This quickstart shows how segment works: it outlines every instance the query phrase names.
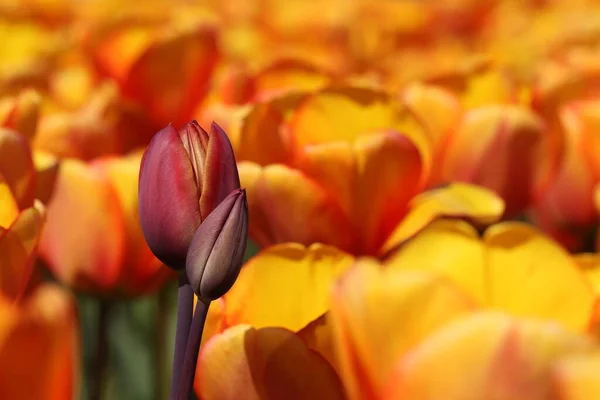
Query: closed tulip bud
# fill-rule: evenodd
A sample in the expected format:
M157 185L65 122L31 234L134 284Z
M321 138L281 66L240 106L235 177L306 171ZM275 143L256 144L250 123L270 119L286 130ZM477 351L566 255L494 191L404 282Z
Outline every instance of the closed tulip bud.
M194 236L190 246L186 261L186 271L188 279L197 295L204 300L214 300L225 294L231 287L237 278L242 265L247 240L248 226L248 214L245 190L237 189L232 192L206 219L200 226Z
M241 187L232 146L224 131L217 125L213 123L209 134L198 125L196 121L191 121L178 132L170 125L156 134L145 151L140 170L139 187L139 205L140 219L145 238L151 250L162 262L175 269L184 268L187 251L193 236L201 223L230 192Z

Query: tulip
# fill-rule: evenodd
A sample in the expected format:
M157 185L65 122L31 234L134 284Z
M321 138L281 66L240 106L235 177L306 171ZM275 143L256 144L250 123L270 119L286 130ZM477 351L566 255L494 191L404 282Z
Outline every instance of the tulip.
M55 400L73 397L77 381L76 366L78 362L77 349L78 341L76 312L74 299L64 290L53 284L40 283L34 278L36 254L45 220L45 207L37 200L29 207L20 211L17 198L0 173L0 397L4 399L30 398ZM19 164L12 166L17 169Z
M213 123L209 135L194 120L178 132L170 125L156 134L145 151L140 169L139 188L139 199L140 219L145 238L156 257L172 268L181 269L185 268L185 259L193 237L199 226L230 192L240 187L240 183L232 147L224 131L217 125Z
M156 13L157 18L143 27L133 20L112 17L122 12L122 5L118 5L118 11L109 12L98 24L87 24L84 47L100 74L117 82L126 98L133 101L142 107L148 119L161 126L173 121L177 125L183 124L191 119L195 109L203 99L208 89L211 77L219 58L219 49L217 45L217 33L214 28L196 20L194 24L183 23L170 14L172 6L163 3L151 11Z
M332 245L356 255L380 256L420 229L424 224L411 224L410 229L404 224L413 212L419 213L419 196L425 189L431 173L431 144L420 121L393 97L382 91L353 87L327 88L314 93L292 95L256 105L244 120L236 145L241 181L247 189L251 223L250 236L262 246L291 241L309 245L317 242ZM438 191L431 197L443 197L439 207L428 207L430 220L442 215L454 215L478 220L479 214L466 204L476 204L488 220L500 217L505 207L493 193L466 184L456 191L451 185Z
M200 398L237 398L242 393L262 393L274 390L277 381L285 381L279 388L288 392L286 396L293 399L310 398L341 398L342 389L335 371L333 352L324 358L312 351L321 337L320 324L312 322L321 320L328 307L330 292L335 281L352 267L353 257L333 247L317 244L306 247L292 242L267 248L247 262L242 269L234 286L223 297L204 332L203 342L196 372L195 389ZM246 371L264 371L265 375L255 381L245 381L235 385L228 384L218 376L234 377ZM263 370L262 360L271 359L275 363ZM232 351L224 360L228 348ZM246 339L249 346L242 346ZM278 349L279 344L287 344ZM273 303L273 298L280 299Z
M48 218L40 245L40 254L55 277L70 286L82 291L107 296L136 296L153 292L159 288L174 275L155 258L145 242L139 220L136 184L138 178L141 152L124 157L112 157L100 158L88 163L73 159L62 159L53 196L48 206Z
M385 264L389 269L419 269L442 275L459 286L481 306L504 310L518 316L548 319L559 322L564 326L574 330L585 332L596 322L595 310L596 295L591 281L568 253L556 242L531 226L523 223L508 222L492 225L480 239L476 230L462 221L439 221L432 224L386 259ZM436 250L431 255L424 255L433 245Z
M75 300L67 291L53 284L45 283L33 289L29 295L17 304L13 304L0 294L0 312L2 319L0 326L0 395L1 399L14 400L25 398L45 400L58 400L76 397L79 372L77 367L80 363L78 325Z
M192 239L186 260L186 272L189 280L197 296L203 299L212 301L224 295L234 283L239 273L244 258L247 239L248 223L247 206L245 192L241 189L236 189L215 208L202 223Z
M494 287L495 303L483 303L473 285L467 288L471 270L461 271L465 279L460 282L442 271L461 267L465 260L441 257L434 252L420 252L421 260L404 259L402 265L395 261L382 263L368 258L356 260L330 247L314 245L307 249L295 244L282 244L261 252L244 267L236 284L224 297L219 330L206 337L198 358L196 392L203 399L234 399L243 396L255 398L346 398L360 400L398 398L418 399L427 398L491 398L498 393L512 399L578 399L575 394L586 388L595 395L599 388L589 385L600 346L555 305L565 300L559 284L549 285L543 299L530 307L531 294L541 283L534 270L532 281L523 280L515 298L510 297L512 287ZM489 256L507 264L494 270L493 280L516 282L511 262L525 253L539 254L548 244L542 239L509 224L488 234L491 242L503 247ZM450 221L442 221L412 239L408 244L447 225L446 236L465 235L468 230L463 224L446 225ZM567 271L575 266L569 263L561 270L566 283L577 275ZM514 265L514 269L529 274L529 262ZM564 307L575 313L582 304L577 300ZM421 268L417 261L440 268ZM548 316L556 308L557 314L552 322ZM282 299L273 305L272 298ZM465 245L454 241L454 247Z
M565 156L560 166L559 173L552 182L548 190L534 205L532 212L533 219L539 226L559 241L571 251L581 251L586 244L586 240L595 227L598 219L598 212L594 203L594 195L595 187L600 180L600 169L595 168L595 162L598 152L598 147L594 145L594 133L597 128L596 122L600 104L598 101L574 103L560 109L559 122L565 138Z

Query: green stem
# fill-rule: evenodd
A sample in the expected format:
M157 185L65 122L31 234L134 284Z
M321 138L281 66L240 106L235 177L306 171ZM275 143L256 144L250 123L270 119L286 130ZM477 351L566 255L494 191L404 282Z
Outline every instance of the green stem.
M102 400L107 380L107 368L109 356L108 327L110 307L110 303L105 300L101 299L98 301L99 305L95 354L93 365L93 381L91 382L90 399L93 400Z
M166 351L167 343L168 319L170 304L168 293L172 286L166 285L157 295L158 310L157 314L155 334L155 350L156 356L155 379L155 395L157 400L162 400L168 398L169 394L168 377L169 371L167 365L168 364Z

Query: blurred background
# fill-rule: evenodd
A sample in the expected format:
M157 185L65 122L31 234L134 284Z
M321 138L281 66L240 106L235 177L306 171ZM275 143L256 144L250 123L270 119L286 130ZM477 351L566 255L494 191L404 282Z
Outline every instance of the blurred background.
M194 118L207 129L213 119L229 133L239 162L249 162L241 173L243 186L252 186L260 168L279 163L300 171L337 195L315 191L294 203L292 190L278 192L270 187L284 184L265 180L262 197L250 197L251 223L247 259L268 245L284 242L328 242L354 255L382 256L396 223L405 215L408 199L420 191L456 181L478 184L493 190L507 205L502 217L533 222L571 252L594 251L598 217L596 187L600 179L599 140L594 134L598 118L596 98L600 88L600 3L590 0L197 0L147 0L143 4L113 0L0 0L0 254L2 303L0 316L6 316L4 344L22 356L23 365L37 362L34 344L48 339L52 351L41 357L48 367L38 389L26 387L38 374L4 377L5 398L69 398L92 399L167 399L175 328L176 284L173 273L159 263L144 244L137 213L137 177L142 151L156 132L171 123L178 128ZM406 194L392 199L400 208L372 198L360 198L359 214L378 214L365 225L349 222L346 236L330 232L340 227L324 205L305 212L302 204L347 194L335 179L318 180L327 173L298 155L300 150L330 140L361 141L361 131L412 130L415 123L425 126L431 166L421 188L403 174L395 190ZM304 113L299 98L325 92ZM409 109L415 119L396 121L398 106ZM301 194L316 186L297 186L295 190ZM12 353L2 353L8 371ZM342 215L350 213L341 199ZM324 216L325 223L308 223ZM376 182L366 192L379 190ZM43 397L36 390L56 395Z

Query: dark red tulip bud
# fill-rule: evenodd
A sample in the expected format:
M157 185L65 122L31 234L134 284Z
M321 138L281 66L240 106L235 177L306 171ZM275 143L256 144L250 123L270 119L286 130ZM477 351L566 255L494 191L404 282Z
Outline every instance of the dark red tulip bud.
M194 236L189 249L186 261L186 272L189 281L197 295L205 301L215 300L225 294L231 287L237 278L242 265L246 247L248 230L248 213L246 196L244 189L236 189L206 218L200 226Z
M213 123L209 134L198 125L196 121L191 121L178 132L170 125L156 134L145 151L141 164L139 182L139 208L141 225L147 242L153 253L165 264L175 269L182 269L185 265L186 254L193 236L201 223L210 213L231 191L240 187L239 178L232 146L224 131Z

